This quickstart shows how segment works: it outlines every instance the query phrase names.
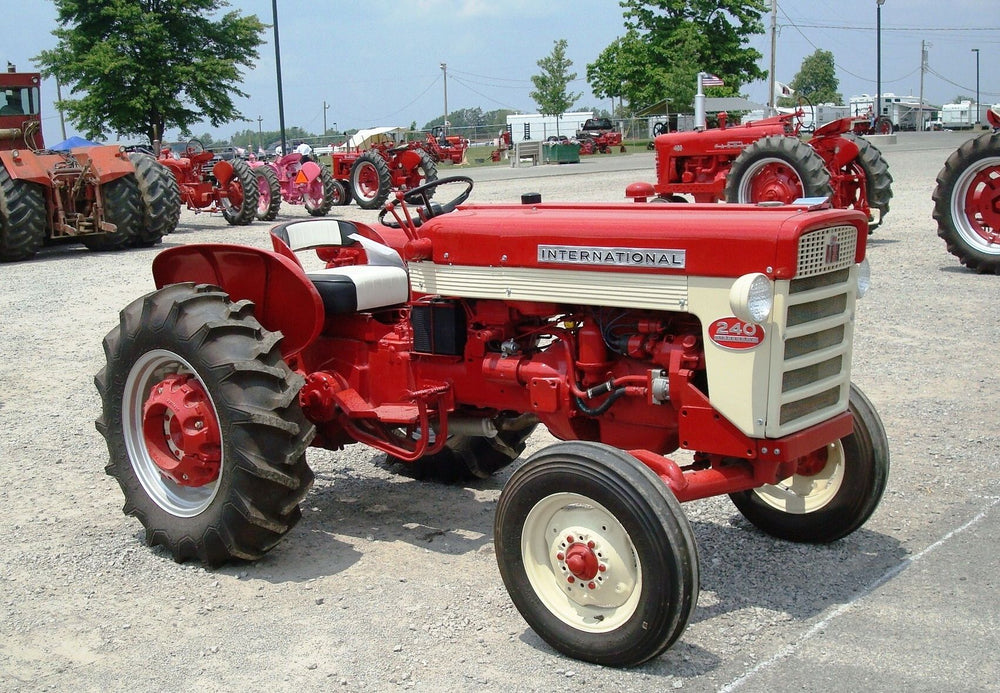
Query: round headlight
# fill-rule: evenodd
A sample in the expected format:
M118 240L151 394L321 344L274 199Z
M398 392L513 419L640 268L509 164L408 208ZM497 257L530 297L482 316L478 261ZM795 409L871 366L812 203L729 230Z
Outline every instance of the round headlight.
M871 280L870 266L867 257L858 264L858 270L857 274L858 280L857 294L858 298L862 297L869 291Z
M769 317L773 306L773 287L767 276L761 273L752 273L739 277L733 284L730 291L730 306L735 316L747 322L761 323Z

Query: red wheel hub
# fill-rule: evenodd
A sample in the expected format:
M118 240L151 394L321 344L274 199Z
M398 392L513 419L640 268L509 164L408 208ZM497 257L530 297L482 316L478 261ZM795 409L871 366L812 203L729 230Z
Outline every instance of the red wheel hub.
M1000 167L989 166L978 172L969 187L964 206L967 217L978 234L989 243L995 243L1000 242Z
M588 581L597 576L599 568L599 561L591 546L578 542L571 545L567 550L565 556L565 562L572 575L581 581Z
M164 475L181 486L198 487L213 482L218 478L221 465L221 437L218 421L204 388L193 376L175 374L154 385L143 407L143 435L148 453L155 464Z
M755 203L767 201L778 201L789 204L802 196L802 186L796 171L789 166L781 163L769 163L756 174L751 183L749 200Z
M828 452L827 447L823 447L799 459L797 464L795 474L803 476L813 476L822 472L828 462Z

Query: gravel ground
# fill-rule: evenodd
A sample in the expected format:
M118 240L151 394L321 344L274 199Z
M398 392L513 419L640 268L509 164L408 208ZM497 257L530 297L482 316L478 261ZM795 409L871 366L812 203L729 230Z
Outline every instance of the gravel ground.
M146 548L139 523L121 514L123 499L115 481L103 473L108 450L93 425L100 405L92 380L104 361L100 342L125 304L153 289L149 266L158 249L96 254L74 246L45 249L34 261L0 266L0 470L0 531L9 538L0 547L0 690L434 690L710 690L753 689L754 667L797 643L816 626L900 572L908 560L995 504L1000 496L999 374L995 364L1000 277L971 274L946 252L931 216L934 176L963 136L930 132L881 147L895 179L891 213L869 241L875 289L859 304L854 379L876 404L888 432L893 465L886 497L867 525L841 542L817 547L778 542L754 530L723 497L685 505L699 546L702 584L698 606L686 634L665 655L637 669L615 671L558 656L527 627L504 593L491 545L493 509L510 469L485 482L449 486L409 479L387 466L384 455L358 445L343 452L309 451L317 482L303 504L303 520L278 547L259 562L208 570L196 564L175 564L162 550ZM606 164L586 158L582 164L522 169L475 169L474 201L510 201L524 191L541 191L544 200L618 200L628 182L653 179L652 156L641 153ZM183 212L180 228L162 246L201 242L233 242L269 247L265 222L234 229L218 217ZM963 673L970 690L996 687L995 664L991 674ZM335 209L333 216L373 222L375 215L353 206ZM530 440L529 453L553 440L538 432ZM283 207L279 220L304 215L302 208Z

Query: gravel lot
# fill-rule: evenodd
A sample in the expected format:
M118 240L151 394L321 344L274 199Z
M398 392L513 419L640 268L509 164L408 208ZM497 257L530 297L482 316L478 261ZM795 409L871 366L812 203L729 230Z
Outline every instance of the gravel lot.
M891 213L869 241L874 289L859 305L854 379L876 404L888 432L893 465L886 497L866 527L834 545L814 547L778 542L754 530L724 497L685 506L699 545L702 583L699 604L688 630L667 654L635 670L608 669L563 658L538 639L511 605L498 575L492 545L493 509L509 470L486 482L454 487L409 479L386 465L384 455L360 446L338 453L310 450L316 481L303 506L303 521L262 561L209 571L196 564L175 564L163 551L146 548L138 522L121 514L123 498L115 481L103 473L108 450L93 425L100 406L92 378L105 362L100 342L127 302L153 289L149 266L158 249L96 254L74 246L46 249L32 262L0 266L0 470L0 531L9 538L0 546L0 690L427 690L759 690L761 664L783 658L848 609L868 628L877 629L889 607L856 602L907 573L908 562L996 511L1000 491L1000 373L996 366L1000 278L965 271L937 237L930 199L937 170L965 136L946 132L904 136L881 148L895 180ZM654 177L651 154L532 169L474 169L474 201L509 201L526 191L541 192L544 200L619 200L627 183ZM877 659L871 651L842 658L878 672L869 682L873 690L996 690L998 632L994 624L972 659L915 651L914 659L934 662L921 686L912 686L910 661ZM266 223L231 228L219 217L183 212L180 228L163 243L233 242L268 247ZM929 609L936 599L970 598L919 580L903 610ZM375 214L352 207L335 208L333 216L374 222ZM929 620L919 627L945 633L954 625ZM552 440L544 433L534 434L529 453ZM301 208L285 206L279 219L305 215ZM831 658L851 643L831 640Z

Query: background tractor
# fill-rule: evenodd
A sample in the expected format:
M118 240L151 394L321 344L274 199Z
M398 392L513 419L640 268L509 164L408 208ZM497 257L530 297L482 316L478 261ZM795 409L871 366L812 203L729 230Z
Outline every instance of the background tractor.
M110 451L106 471L117 480L126 499L124 510L142 522L147 540L180 561L195 559L211 565L259 558L294 527L314 476L305 457L310 445L333 450L361 442L404 464L429 464L471 477L487 478L516 459L539 423L561 441L532 454L508 479L497 504L493 538L500 575L516 607L539 636L566 655L603 665L631 666L658 656L681 636L698 602L699 570L695 537L680 502L727 494L750 523L774 537L799 542L832 542L859 529L876 508L887 483L890 451L878 413L851 380L855 302L867 284L867 223L861 212L820 206L544 204L533 194L523 204L463 205L474 184L456 176L397 193L379 214L382 227L329 218L290 221L271 229L272 250L223 244L179 245L158 254L151 269L157 289L126 306L103 342L107 363L94 379L104 406L97 423ZM432 203L431 194L444 183L464 186L445 204ZM667 457L681 447L692 454L677 460Z
M433 157L426 152L421 142L407 142L397 143L394 137L403 137L407 131L399 127L381 127L365 130L361 130L351 136L346 145L339 151L335 148L331 155L331 170L334 178L346 186L350 197L362 208L371 210L380 208L392 192L408 190L437 179L437 168Z
M350 202L349 191L343 182L334 179L328 167L311 159L305 160L295 151L271 161L261 161L251 154L248 164L257 178L258 200L256 215L258 219L270 221L276 218L282 201L295 205L302 205L311 216L325 216L333 206L345 205Z
M1000 106L992 106L987 112L987 119L993 131L967 141L949 156L937 177L937 185L933 194L934 210L933 215L938 224L938 234L946 243L948 251L960 259L962 264L981 273L1000 274Z
M880 225L889 208L892 178L878 148L852 133L855 118L840 119L818 128L807 143L798 139L804 113L800 110L737 126L727 126L725 113L718 114L719 128L659 134L655 139L657 181L652 186L640 183L629 187L626 195L635 199L652 198L656 201L684 202L688 193L697 203L722 201L744 203L774 202L789 203L801 197L830 197L835 207L856 209L864 213L870 222L870 230Z
M171 175L151 157L116 145L95 145L84 141L83 145L46 149L41 132L40 73L17 73L13 67L0 75L0 90L4 103L0 110L0 262L30 259L45 243L78 242L93 250L115 250L131 246L152 246L176 227L180 210L177 188Z
M206 149L198 139L191 139L186 145L181 155L176 157L171 147L162 147L158 160L173 173L180 191L180 196L187 208L196 212L220 212L231 225L245 225L252 222L257 212L258 196L257 179L246 162L238 158L225 159L217 158L213 152Z
M460 136L445 136L443 127L438 126L428 133L422 147L433 159L435 163L448 162L457 165L465 163L465 158L469 142Z

